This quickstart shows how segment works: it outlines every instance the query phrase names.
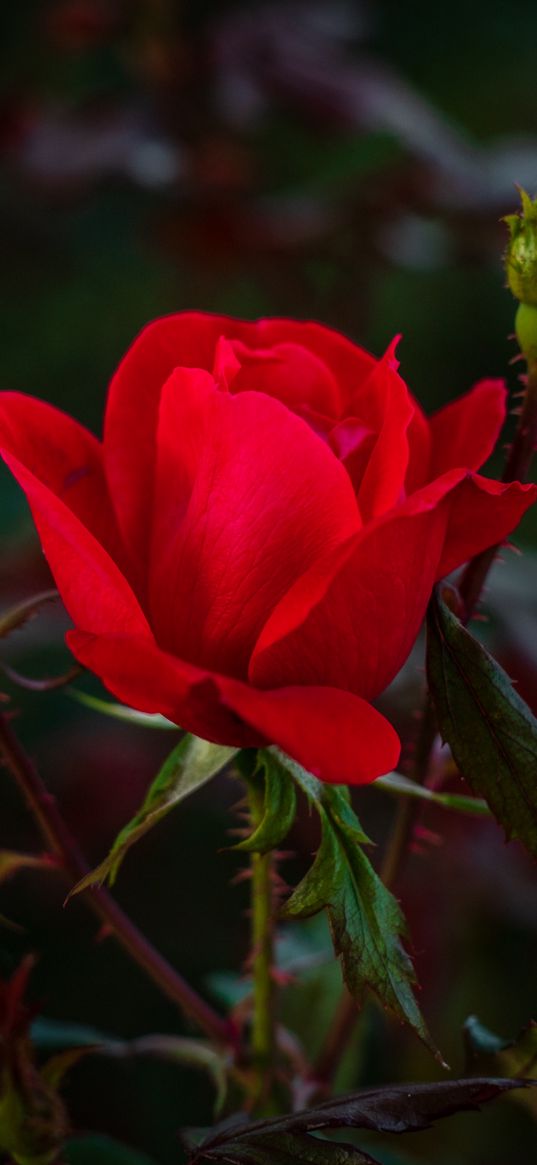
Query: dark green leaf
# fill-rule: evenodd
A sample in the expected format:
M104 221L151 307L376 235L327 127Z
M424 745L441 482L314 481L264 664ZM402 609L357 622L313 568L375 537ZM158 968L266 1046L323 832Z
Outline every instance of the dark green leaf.
M191 735L186 735L168 757L152 784L138 813L121 831L104 861L80 881L70 893L75 894L92 886L101 884L107 879L112 885L125 855L134 843L143 836L184 799L211 779L230 762L238 750L234 748L216 745Z
M353 1165L379 1165L376 1160L353 1146L327 1140L305 1133L299 1134L283 1133L253 1135L242 1139L237 1143L226 1143L225 1155L200 1154L197 1159L223 1159L231 1165Z
M293 1160L309 1165L320 1165L323 1160L332 1165L356 1165L372 1160L352 1146L321 1140L316 1137L319 1132L355 1128L360 1128L387 1134L413 1132L428 1128L437 1120L462 1111L473 1110L516 1087L525 1087L530 1083L498 1078L482 1077L425 1084L401 1085L369 1090L336 1098L316 1107L278 1118L247 1124L220 1126L196 1150L191 1162L206 1160L224 1161L238 1165L290 1165Z
M516 692L506 674L485 649L462 625L438 593L431 602L428 615L428 641L427 664L428 678L442 736L449 745L459 769L476 793L484 797L509 839L516 835L537 858L537 720Z
M344 978L351 994L360 1001L367 986L373 990L382 1004L401 1020L410 1024L435 1055L440 1057L432 1042L414 995L415 974L411 960L401 941L406 932L406 924L399 904L377 875L362 848L368 841L351 806L347 789L321 783L294 762L289 762L288 769L319 813L322 827L322 841L313 865L284 907L283 918L302 918L310 916L325 908L329 917L335 951L341 959Z
M265 750L258 752L258 768L252 779L257 780L262 771L264 782L264 803L262 819L253 833L233 848L248 852L267 853L281 845L293 823L296 811L296 795L294 783L286 767L275 753Z

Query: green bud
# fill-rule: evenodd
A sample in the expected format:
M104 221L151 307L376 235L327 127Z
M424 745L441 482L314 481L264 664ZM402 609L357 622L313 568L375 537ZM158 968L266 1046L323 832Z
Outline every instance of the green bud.
M508 284L515 298L522 304L537 308L537 199L532 200L522 188L520 192L522 208L520 213L506 216L504 220L508 226L510 236L505 255L505 264Z
M537 307L524 303L520 303L515 318L515 329L518 342L521 350L528 361L537 361Z

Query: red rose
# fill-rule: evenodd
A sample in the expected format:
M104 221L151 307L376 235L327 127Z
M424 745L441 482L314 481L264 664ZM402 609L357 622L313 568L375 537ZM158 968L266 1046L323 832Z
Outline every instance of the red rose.
M435 580L510 533L535 497L537 487L491 481L474 473L492 451L505 414L505 390L499 381L486 381L427 421L397 372L393 347L378 361L336 333L313 323L273 320L248 323L193 312L163 319L147 326L127 354L112 381L102 444L67 416L30 397L5 392L0 399L0 443L5 460L27 494L45 553L75 628L66 637L73 652L118 698L144 711L160 712L190 731L220 743L252 747L274 742L324 780L351 783L368 782L397 764L400 744L392 727L370 704L398 672L414 643Z

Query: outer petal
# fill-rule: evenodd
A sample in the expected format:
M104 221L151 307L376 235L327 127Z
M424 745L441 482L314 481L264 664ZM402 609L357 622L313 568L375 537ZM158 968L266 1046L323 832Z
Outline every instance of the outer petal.
M101 445L91 433L67 415L52 406L33 397L13 392L0 393L0 447L5 454L11 454L71 509L88 529L114 553L118 554L118 534L103 472Z
M105 448L106 472L121 531L134 560L147 556L149 521L153 506L152 496L155 442L160 393L164 383L176 367L194 367L212 371L217 341L221 335L242 341L250 348L268 348L275 344L294 344L307 349L327 365L338 384L344 401L377 364L373 357L336 332L315 323L273 319L254 322L239 321L226 317L193 312L174 315L155 321L143 330L123 359L111 383L105 426Z
M158 452L151 582L152 619L158 641L181 657L230 675L245 676L251 651L264 622L294 581L322 554L328 552L360 527L360 518L350 480L332 451L303 421L275 399L260 393L244 392L234 396L219 390L205 372L178 369L169 379L162 394L157 442Z
M445 536L449 509L442 501L452 482L422 498L420 510L414 500L367 527L334 557L340 561L325 564L325 578L318 563L282 601L261 633L251 660L249 675L254 684L270 687L282 684L323 682L346 689L369 699L379 694L402 666L418 634L436 574Z
M86 630L96 632L122 631L141 635L150 633L145 618L127 581L108 553L65 503L12 455L4 452L4 459L26 493L44 550L62 598L73 621Z
M70 631L67 640L78 659L96 673L117 697L144 711L159 711L188 730L217 742L244 747L277 744L321 779L335 783L358 784L370 781L397 765L400 748L396 733L382 715L364 701L330 687L289 687L274 691L260 691L238 681L199 669L167 654L146 640L114 637L94 637Z
M506 407L506 387L502 380L483 380L463 396L450 403L431 417L429 422L432 442L430 477L436 477L453 467L463 467L470 470L478 470L492 453L505 419Z
M517 526L526 510L534 503L537 497L537 485L514 482L508 485L470 473L454 492L451 503L445 543L437 574L441 579L470 558L491 546L502 543Z
M145 618L127 580L114 560L121 557L121 549L102 471L100 445L92 435L70 418L45 403L13 392L0 395L0 452L27 496L46 556L65 604L73 620L88 630L99 631L123 629L140 634L148 630Z
M397 674L417 637L434 582L471 556L505 538L537 495L537 486L514 484L508 486L454 469L416 493L399 508L367 527L331 558L317 564L286 595L261 632L248 672L253 683L269 686L288 683L320 682L320 678L370 699L379 694Z

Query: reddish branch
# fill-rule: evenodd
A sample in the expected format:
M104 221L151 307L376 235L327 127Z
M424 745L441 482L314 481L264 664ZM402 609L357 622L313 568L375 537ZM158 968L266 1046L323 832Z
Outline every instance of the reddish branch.
M194 1021L201 1030L219 1045L237 1047L237 1033L231 1022L220 1017L203 998L199 996L173 967L151 944L110 895L103 888L85 892L85 900L98 917L114 934L117 940L129 954L146 972L166 996ZM54 799L44 785L35 767L18 740L5 713L0 713L0 750L7 766L19 787L48 847L59 860L62 868L74 883L89 873L89 868Z

